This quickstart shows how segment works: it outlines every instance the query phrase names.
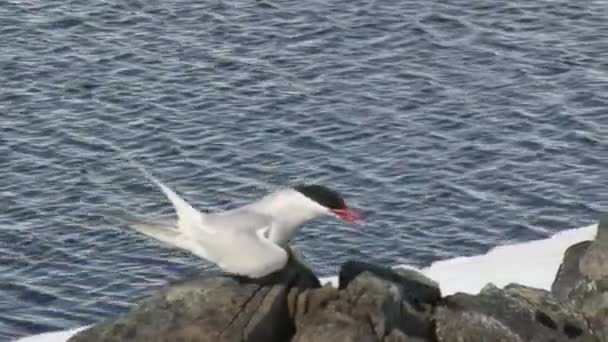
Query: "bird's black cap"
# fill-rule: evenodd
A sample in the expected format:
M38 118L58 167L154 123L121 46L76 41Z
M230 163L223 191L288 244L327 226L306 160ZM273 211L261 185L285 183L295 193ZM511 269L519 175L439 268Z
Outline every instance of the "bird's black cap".
M345 201L339 193L324 186L318 185L313 185L301 184L293 187L293 189L299 192L310 199L318 203L323 206L333 210L338 209L346 209L347 207Z

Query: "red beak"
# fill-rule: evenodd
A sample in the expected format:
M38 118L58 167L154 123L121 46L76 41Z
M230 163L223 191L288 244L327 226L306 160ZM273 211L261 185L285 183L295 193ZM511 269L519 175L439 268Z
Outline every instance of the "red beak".
M352 224L358 224L363 222L363 220L361 214L355 210L348 208L344 208L346 209L334 209L330 211L341 219Z

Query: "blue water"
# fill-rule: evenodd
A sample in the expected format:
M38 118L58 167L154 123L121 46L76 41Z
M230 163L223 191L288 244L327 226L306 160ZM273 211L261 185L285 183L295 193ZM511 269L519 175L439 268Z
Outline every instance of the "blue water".
M497 245L546 237L558 231L590 224L608 205L608 7L602 0L578 4L570 1L304 1L241 0L229 1L115 1L3 1L0 8L0 340L91 323L126 311L130 303L178 277L210 266L185 253L168 249L112 221L110 213L120 211L148 218L167 217L173 211L160 192L111 148L117 146L196 206L214 211L253 200L275 188L299 181L322 183L341 191L352 205L364 209L367 222L360 230L329 219L308 223L296 242L321 275L334 274L341 263L354 257L389 265L405 263L420 267L439 259L482 253Z

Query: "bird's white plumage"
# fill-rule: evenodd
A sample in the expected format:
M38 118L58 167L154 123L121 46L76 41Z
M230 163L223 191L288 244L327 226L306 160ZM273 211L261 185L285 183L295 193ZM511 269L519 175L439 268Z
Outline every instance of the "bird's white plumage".
M178 220L177 221L177 227L182 231L191 234L197 234L196 229L204 229L203 224L202 226L203 214L194 208L176 193L158 180L150 175L146 174L148 178L158 186L171 202L176 212Z
M327 213L327 210L292 189L281 190L267 196L258 201L239 208L217 213L204 214L189 204L174 191L147 173L144 174L159 187L175 208L177 219L175 226L152 223L131 223L132 228L171 246L186 250L216 264L226 272L253 277L261 277L281 269L287 262L288 256L282 246L294 236L299 226L307 220Z

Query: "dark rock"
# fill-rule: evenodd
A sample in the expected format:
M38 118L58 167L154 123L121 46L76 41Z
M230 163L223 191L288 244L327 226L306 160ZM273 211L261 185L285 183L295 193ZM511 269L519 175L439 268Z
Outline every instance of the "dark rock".
M423 304L421 303L435 305L441 298L440 286L435 282L417 271L404 269L391 269L368 263L357 261L347 261L341 268L339 275L339 280L340 288L346 288L351 281L356 278L359 274L367 271L372 273L377 277L386 281L398 284L403 298L414 305Z
M288 296L288 308L289 314L293 319L297 325L301 323L300 317L302 317L306 314L322 310L331 302L340 299L340 293L337 289L330 285L327 285L322 288L302 291L298 289L291 291Z
M305 256L298 250L288 245L286 249L290 257L288 264L282 272L276 273L283 277L287 276L287 278L291 280L292 286L305 289L312 288L318 288L322 286L320 281L306 261Z
M457 341L476 342L494 341L509 342L523 342L523 338L515 333L498 320L490 316L473 311L456 310L445 307L438 307L435 317L436 322L436 340L439 342Z
M352 314L359 317L364 317L371 325L373 330L378 338L381 339L388 335L395 328L400 328L405 321L402 315L402 298L397 284L386 281L369 272L362 273L349 283L345 290L354 308Z
M377 332L375 328L384 317L380 317L383 313L377 310L357 301L362 297L369 299L370 294L361 293L357 296L347 290L341 291L330 286L320 289L308 290L299 294L294 301L293 310L297 333L292 341L297 342L305 342L312 341L319 342L342 341L380 341L383 336L383 332ZM387 303L388 309L394 308L394 302ZM362 277L370 275L366 273ZM361 282L357 281L355 286Z
M600 299L603 303L602 308L593 312L593 315L588 318L589 323L594 332L602 342L608 342L608 310L606 307L606 296Z
M598 241L604 243L608 243L608 214L604 215L599 219L598 228L596 235L595 241Z
M124 316L100 324L77 334L68 341L72 342L129 341L135 342L178 341L206 342L239 341L287 341L295 332L295 327L288 310L288 294L292 291L298 291L319 286L319 282L312 272L296 261L290 259L290 263L284 270L261 279L252 279L230 276L208 277L196 277L174 284L152 297L143 301Z
M349 261L344 264L341 269L339 275L340 288L346 288L350 287L353 280L364 272L369 272L379 279L394 285L399 292L399 297L401 301L401 311L400 318L403 322L398 326L408 337L429 338L432 334L432 320L433 308L441 299L441 292L437 283L417 271L404 269L391 269L368 263L356 261Z
M583 275L591 280L597 281L608 278L608 216L605 216L599 221L596 238L589 246L586 252L581 256L579 264L580 270Z
M552 286L551 290L559 300L573 306L585 315L593 331L599 336L602 341L608 341L608 216L602 218L598 225L598 232L595 240L582 242L568 248L564 254L564 258ZM577 329L567 329L573 335Z
M298 294L298 298L290 300L297 331L294 341L342 341L340 332L348 332L348 336L342 336L348 341L381 341L385 340L402 341L429 340L432 335L432 325L431 321L432 309L431 303L439 301L439 290L431 290L435 283L415 272L401 272L369 264L356 262L347 262L340 271L340 290L330 287L305 291Z
M427 340L419 338L413 337L408 336L400 330L396 329L395 329L391 331L391 332L386 338L385 336L384 342L423 342L427 341Z
M304 320L292 341L297 342L375 342L379 341L369 325L359 319L348 313L341 312L338 308L334 307L319 311L313 314L305 316Z
M596 337L592 335L585 318L571 306L560 304L550 292L514 284L510 284L503 289L499 289L492 285L486 286L479 295L457 294L444 298L445 306L438 307L435 317L437 341L573 341L597 341Z
M558 270L556 277L551 287L551 291L556 297L558 299L562 301L568 301L570 295L574 288L578 287L581 283L586 281L584 276L581 272L579 266L579 261L591 244L591 241L584 241L569 247L565 252L563 261Z

